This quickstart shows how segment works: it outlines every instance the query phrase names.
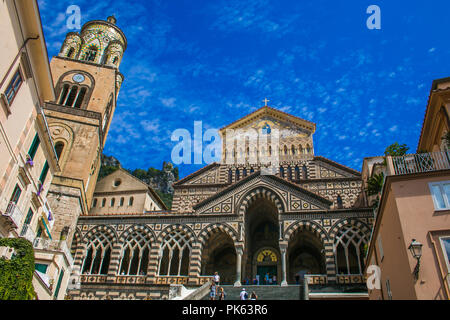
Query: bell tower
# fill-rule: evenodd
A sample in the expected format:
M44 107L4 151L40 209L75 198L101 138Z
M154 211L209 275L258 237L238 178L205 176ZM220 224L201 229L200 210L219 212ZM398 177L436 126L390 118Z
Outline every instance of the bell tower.
M56 218L52 234L53 238L66 237L70 245L79 215L86 215L91 205L92 198L101 164L101 157L115 109L118 96L124 77L119 70L127 44L126 36L116 24L117 20L114 16L109 16L106 21L100 20L88 21L79 32L71 32L67 34L58 56L53 57L50 63L57 100L45 102L44 111L47 118L49 131L52 136L59 160L61 171L53 180L49 193L49 201Z

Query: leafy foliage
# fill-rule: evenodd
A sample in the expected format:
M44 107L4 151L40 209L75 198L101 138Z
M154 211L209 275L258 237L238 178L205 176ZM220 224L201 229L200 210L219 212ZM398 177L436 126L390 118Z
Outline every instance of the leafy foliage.
M381 192L383 185L384 179L384 175L382 171L381 173L377 174L376 173L373 177L369 178L367 182L368 186L367 191L369 196L375 195Z
M410 148L405 144L400 145L398 142L394 142L396 143L392 144L386 148L385 152L385 156L404 156Z
M15 248L15 255L9 260L0 257L0 300L33 300L36 296L32 282L35 267L34 252L32 244L27 240L20 238L4 238L0 240L0 246Z
M100 169L99 176L98 175L98 180L100 180L105 177L113 173L117 170L119 169L119 167L111 166L104 166L102 165Z
M173 195L171 194L164 193L159 190L156 189L155 191L156 191L158 195L167 207L170 210L172 206L173 199Z
M446 143L447 148L450 149L450 131L448 131L441 139L445 141Z

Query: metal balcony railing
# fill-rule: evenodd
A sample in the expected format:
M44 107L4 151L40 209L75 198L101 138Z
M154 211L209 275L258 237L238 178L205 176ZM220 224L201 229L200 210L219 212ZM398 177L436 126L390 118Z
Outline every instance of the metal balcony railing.
M35 232L34 232L29 224L24 224L21 231L20 235L21 237L26 239L32 243L34 242L36 236Z
M408 174L429 172L441 170L450 169L450 151L441 151L443 152L438 152L415 154L408 155L396 157L388 157L389 170L388 175L401 175Z
M73 258L67 246L67 244L65 240L53 240L40 238L36 238L33 242L33 246L35 249L52 251L56 251L63 252L69 262L69 266L73 266Z
M23 212L19 209L16 203L12 202L10 202L7 207L6 211L1 216L7 218L12 225L13 228L18 228L24 216Z

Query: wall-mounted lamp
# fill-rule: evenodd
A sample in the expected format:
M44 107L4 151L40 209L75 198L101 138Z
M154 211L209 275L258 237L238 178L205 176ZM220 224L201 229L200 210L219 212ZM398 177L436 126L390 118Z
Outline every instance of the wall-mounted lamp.
M413 273L416 280L418 279L419 275L420 264L420 260L422 255L422 244L414 239L413 239L409 247L408 248L415 259L417 259L417 263Z

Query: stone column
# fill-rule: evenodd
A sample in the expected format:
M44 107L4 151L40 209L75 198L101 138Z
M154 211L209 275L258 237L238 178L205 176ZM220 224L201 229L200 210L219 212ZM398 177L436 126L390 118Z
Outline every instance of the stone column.
M189 267L189 277L188 284L193 285L198 285L200 279L199 279L201 271L201 260L202 256L201 253L201 249L202 247L200 243L194 243L192 247L190 262ZM181 259L180 262L181 264Z
M236 281L234 285L234 287L241 287L241 276L242 262L243 248L241 247L237 247L236 250L237 255L236 260Z
M156 243L151 247L150 251L148 268L147 269L147 280L149 283L156 284L157 279L158 275L159 259L163 257L160 257L160 243Z
M114 282L114 280L118 274L119 272L119 267L120 263L122 247L120 243L115 243L112 248L111 253L111 258L109 267L108 271L107 280L109 282Z
M280 242L280 248L282 267L282 279L281 286L288 286L287 279L287 268L286 263L287 245L285 244L281 244Z

